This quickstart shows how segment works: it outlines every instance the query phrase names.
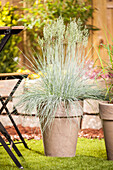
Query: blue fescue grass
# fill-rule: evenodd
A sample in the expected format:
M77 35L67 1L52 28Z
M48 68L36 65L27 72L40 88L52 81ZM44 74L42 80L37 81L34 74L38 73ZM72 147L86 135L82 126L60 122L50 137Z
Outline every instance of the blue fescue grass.
M66 116L69 117L70 110L73 106L76 116L82 115L83 111L78 101L91 98L91 99L104 100L105 98L105 93L104 89L98 87L96 83L91 84L88 76L86 76L89 70L88 63L89 59L88 58L88 52L85 52L88 38L88 29L81 29L81 21L79 20L70 21L70 24L66 27L62 18L61 17L52 23L45 26L43 32L44 30L44 37L40 39L40 44L42 55L36 53L36 56L31 56L28 60L31 64L35 73L41 73L40 80L32 84L32 86L28 86L24 93L20 96L19 100L18 105L20 105L26 113L31 113L35 108L37 111L36 116L39 116L40 122L43 126L42 131L44 131L47 126L51 126L59 107L63 105L65 112L64 110Z
M25 170L76 170L74 169L81 170L99 170L103 169L107 170L110 169L112 170L113 168L113 161L108 161L107 159L104 141L102 138L102 140L94 139L79 138L78 141L77 145L76 156L71 158L64 158L50 157L46 157L44 154L43 143L41 139L40 141L34 140L26 141L31 149L32 150L25 149L22 143L17 146L23 155L24 159L17 158L20 160L20 161ZM0 151L0 170L16 170L18 169L11 159L10 158L4 149L1 146Z

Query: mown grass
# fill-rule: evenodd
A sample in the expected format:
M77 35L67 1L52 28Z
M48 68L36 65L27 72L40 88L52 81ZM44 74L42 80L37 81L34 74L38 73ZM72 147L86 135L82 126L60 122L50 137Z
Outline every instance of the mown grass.
M34 140L26 141L31 149L32 150L25 149L23 145L24 144L21 144L17 145L17 146L23 155L24 159L17 158L20 160L20 161L25 170L72 170L76 170L74 169L81 170L99 170L103 169L108 170L110 169L111 170L113 169L113 161L108 161L106 157L106 153L104 141L102 138L102 140L94 139L79 138L78 141L76 153L76 156L72 158L62 158L48 157L44 156L43 143L41 139L40 141ZM0 170L16 170L18 169L10 158L2 146L0 149Z

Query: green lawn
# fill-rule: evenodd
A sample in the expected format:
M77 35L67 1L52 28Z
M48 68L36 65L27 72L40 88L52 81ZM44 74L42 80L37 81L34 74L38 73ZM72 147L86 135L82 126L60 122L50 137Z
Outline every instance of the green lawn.
M58 170L84 170L99 170L103 169L108 170L113 170L113 161L107 161L106 158L106 154L104 140L93 139L79 138L78 141L77 147L76 156L72 158L62 158L48 157L44 156L44 153L42 140L39 141L35 140L26 141L31 149L32 150L25 149L23 145L21 144L17 145L17 146L23 155L25 160L18 158L23 166L25 170ZM18 169L10 158L6 152L3 148L4 147L0 147L0 170L16 170Z

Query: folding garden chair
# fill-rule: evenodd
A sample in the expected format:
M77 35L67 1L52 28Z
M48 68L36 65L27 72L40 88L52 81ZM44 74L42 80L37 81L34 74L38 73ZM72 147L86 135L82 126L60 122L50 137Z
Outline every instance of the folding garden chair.
M8 96L1 96L0 94L0 101L2 104L2 106L0 110L0 115L4 109L5 109L5 110L11 121L20 138L22 142L17 142L19 143L23 143L25 147L25 148L29 148L28 147L18 128L11 114L15 112L16 114L17 112L16 108L10 113L7 107L8 102L12 99L13 95L17 89L23 79L23 78L27 78L28 74L11 73L10 73L4 73L0 74L0 80L13 79L18 79L18 80L15 85L14 87ZM22 31L24 27L22 26L15 26L11 28L9 27L0 27L0 34L4 34L5 35L1 41L0 46L0 52L2 51L7 42L11 36L11 35L16 34L17 34ZM2 143L4 143L2 139L2 137L0 137L1 144ZM5 147L5 144L4 145Z

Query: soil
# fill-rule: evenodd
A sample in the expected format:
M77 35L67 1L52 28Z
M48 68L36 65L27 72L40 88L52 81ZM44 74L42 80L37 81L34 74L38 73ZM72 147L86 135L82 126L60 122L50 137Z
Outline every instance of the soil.
M103 129L102 128L98 130L99 129L92 129L88 128L90 129L84 129L80 130L78 136L80 137L84 137L89 139L93 139L97 138L100 139L104 138Z
M30 139L34 139L38 140L42 139L41 131L39 127L23 127L22 125L18 125L18 127L21 133L24 138L30 140ZM104 138L103 132L102 128L98 130L96 129L84 129L80 130L78 136L81 138L82 137L90 139L94 139L96 138L100 139ZM5 127L8 132L11 136L12 140L20 140L20 139L16 131L13 126L7 126ZM2 137L5 139L5 138L3 135Z

